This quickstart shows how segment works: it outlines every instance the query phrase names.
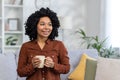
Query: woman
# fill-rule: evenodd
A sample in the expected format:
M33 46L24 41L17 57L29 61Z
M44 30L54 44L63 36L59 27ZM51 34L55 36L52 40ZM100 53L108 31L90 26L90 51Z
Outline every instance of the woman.
M20 52L19 58L17 71L19 76L23 77L27 77L26 80L60 80L60 74L64 74L69 72L70 68L69 59L67 51L64 45L61 41L55 40L55 36L56 38L58 35L58 29L60 25L59 22L58 18L55 12L54 12L48 8L41 8L41 9L30 15L27 20L25 24L25 34L29 36L30 41L27 42L22 45ZM44 68L39 68L39 65L43 62L35 56L40 55L45 56Z

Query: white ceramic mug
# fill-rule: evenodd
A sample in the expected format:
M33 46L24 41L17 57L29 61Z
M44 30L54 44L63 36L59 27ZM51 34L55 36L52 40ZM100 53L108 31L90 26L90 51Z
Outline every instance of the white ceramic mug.
M43 55L38 55L34 57L41 59L40 60L41 62L38 68L43 68L44 66L45 56Z

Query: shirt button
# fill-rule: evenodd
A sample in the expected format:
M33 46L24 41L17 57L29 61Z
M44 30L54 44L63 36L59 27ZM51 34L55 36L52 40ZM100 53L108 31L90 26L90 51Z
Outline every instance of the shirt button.
M42 71L43 74L45 71Z
M45 78L42 78L42 80L45 80Z

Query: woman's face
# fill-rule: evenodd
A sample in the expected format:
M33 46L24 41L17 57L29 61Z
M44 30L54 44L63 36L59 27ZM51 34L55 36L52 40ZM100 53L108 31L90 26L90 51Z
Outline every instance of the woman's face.
M53 27L52 28L52 23L49 17L42 17L41 19L40 17L39 23L38 21L37 28L38 36L42 38L48 38L52 31Z

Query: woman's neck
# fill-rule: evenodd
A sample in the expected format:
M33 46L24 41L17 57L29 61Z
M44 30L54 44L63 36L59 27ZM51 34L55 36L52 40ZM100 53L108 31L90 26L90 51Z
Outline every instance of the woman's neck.
M45 43L45 42L48 38L37 37L37 41L41 43Z
M47 39L48 38L39 38L41 37L37 38L37 42L40 48L43 49L45 45L45 43Z

